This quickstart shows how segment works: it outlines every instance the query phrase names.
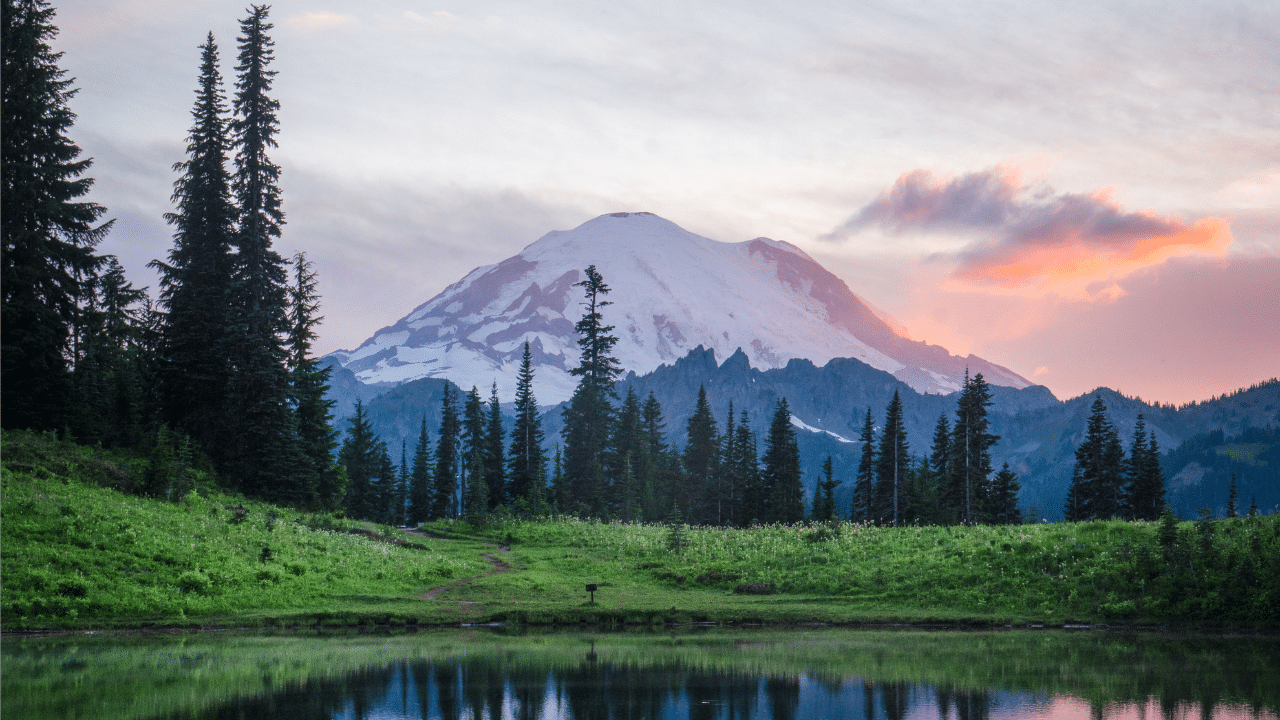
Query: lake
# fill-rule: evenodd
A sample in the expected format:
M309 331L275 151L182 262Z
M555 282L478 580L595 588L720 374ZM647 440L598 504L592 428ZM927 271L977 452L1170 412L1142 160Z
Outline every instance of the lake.
M404 718L621 718L772 719L827 718L980 720L992 718L1280 718L1280 644L1274 636L1138 633L1103 631L1022 630L970 632L909 630L662 628L615 632L476 629L409 630L83 634L36 638L7 636L1 645L0 710L5 718L340 718L344 720Z

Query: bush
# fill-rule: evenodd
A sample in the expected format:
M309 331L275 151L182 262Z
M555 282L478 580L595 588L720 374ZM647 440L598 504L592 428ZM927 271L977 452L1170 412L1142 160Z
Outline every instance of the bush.
M204 573L198 570L189 570L180 574L178 578L178 585L185 592L200 594L206 594L211 589L212 583L209 577Z

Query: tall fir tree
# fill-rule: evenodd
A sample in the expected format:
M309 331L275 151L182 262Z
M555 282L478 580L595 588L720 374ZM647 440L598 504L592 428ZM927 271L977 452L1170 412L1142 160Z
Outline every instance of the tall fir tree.
M935 427L929 458L929 465L932 475L931 481L933 498L934 514L932 522L938 524L950 524L958 521L958 508L945 502L946 486L949 476L949 462L951 455L951 430L947 414L942 412Z
M381 442L374 432L361 402L356 401L354 415L349 419L350 427L339 451L338 461L345 469L347 484L344 495L346 511L349 516L359 519L370 519L379 512L376 484L376 477L380 469L379 447Z
M1235 473L1233 472L1230 477L1229 494L1226 518L1240 518L1240 514L1237 499L1237 486Z
M152 419L147 388L153 385L147 327L150 304L144 289L134 289L115 257L107 255L102 271L93 274L84 285L86 291L74 332L74 381L78 412L71 425L72 432L80 442L122 447L142 446Z
M585 271L586 279L574 285L584 289L585 313L575 326L575 331L579 334L580 364L569 373L581 379L564 412L564 471L571 495L567 500L569 504L564 510L593 517L603 517L607 509L607 480L605 474L606 457L614 419L614 409L610 399L615 398L614 384L621 371L618 359L610 355L619 338L611 334L615 327L605 324L602 312L610 303L603 298L611 290L592 264Z
M508 473L510 493L513 502L523 500L526 506L535 514L540 512L545 493L546 477L546 461L543 446L544 437L536 399L532 389L534 376L529 344L526 340L517 381L515 419L508 459Z
M735 415L733 401L730 400L726 420L725 431L721 438L718 462L718 482L721 488L722 498L722 517L721 526L734 527L739 524L739 510L742 499L742 489L737 470L740 450L737 444Z
M392 499L389 523L395 526L408 526L408 512L409 490L411 482L411 474L408 462L407 451L407 443L402 441L401 455Z
M1087 423L1085 439L1075 452L1075 465L1064 512L1068 521L1080 521L1118 517L1122 514L1125 501L1123 489L1124 456L1117 431L1107 417L1105 404L1100 396L1096 396Z
M851 505L850 521L855 522L867 523L873 521L874 516L875 458L874 426L871 409L868 407L859 439L861 446L860 456Z
M966 370L965 382L957 403L956 422L953 428L944 498L946 504L957 509L958 522L969 524L981 523L986 494L992 472L991 461L991 449L1000 438L989 432L988 408L991 404L990 390L981 373L969 378Z
M780 398L777 403L767 438L763 462L762 478L769 511L762 520L784 523L795 523L803 520L805 507L798 446L786 398Z
M267 69L274 57L267 6L251 6L248 17L240 21L239 51L231 133L236 151L232 187L239 213L233 281L233 327L237 341L232 357L235 369L231 392L238 427L235 459L230 470L243 492L285 502L297 495L295 472L301 455L297 443L297 421L292 411L284 336L289 330L285 261L271 246L280 236L284 218L279 187L280 168L271 161L267 152L276 146L279 102L269 96L276 71Z
M291 397L297 422L300 462L294 474L293 501L319 507L332 507L336 503L340 489L337 483L336 467L333 461L333 451L337 444L337 438L332 426L332 409L334 401L326 399L331 369L312 356L312 342L316 337L315 328L323 318L316 314L319 308L316 273L304 253L299 253L293 258L294 280L290 287L288 347Z
M878 524L897 527L901 524L904 508L908 502L907 491L909 487L908 479L913 463L909 451L903 415L903 408L899 394L896 390L886 412L886 417L877 452L875 469L876 481L874 497L874 521Z
M618 410L611 446L609 472L615 480L612 504L615 517L625 522L631 522L643 515L640 504L642 492L641 484L647 461L647 444L643 429L642 408L633 388L629 387L627 394Z
M839 483L834 478L833 459L829 454L822 466L822 477L815 492L812 506L811 519L816 522L826 522L836 518L836 510L834 492Z
M1128 474L1128 483L1126 487L1126 515L1136 520L1145 520L1152 521L1158 519L1164 507L1165 499L1164 477L1160 464L1159 446L1154 429L1147 431L1143 414L1139 414L1134 433L1134 438L1127 466Z
M486 435L486 424L485 407L477 388L474 386L465 398L462 416L462 443L460 488L463 499L462 515L474 519L483 517L488 511L488 486L486 480L486 463L489 446Z
M432 518L431 507L433 472L430 442L425 413L421 421L420 435L415 448L412 470L409 481L409 507L407 515L409 526L416 526Z
M740 498L736 521L737 525L743 527L749 526L752 521L764 518L767 513L766 503L759 463L757 438L751 427L749 413L743 409L735 429L736 462L733 471Z
M185 161L173 165L182 174L175 183L172 199L177 209L164 217L175 229L174 244L165 263L155 259L149 266L160 271L160 305L164 309L156 368L160 405L166 421L190 438L220 469L227 469L230 448L234 447L232 408L228 404L233 372L233 353L236 343L232 328L233 244L237 214L231 193L231 178L227 166L228 145L225 100L218 65L218 50L211 32L201 50L201 67Z
M1009 468L1009 464L1005 461L1002 468L993 478L991 491L988 498L988 522L997 525L1014 525L1022 523L1022 517L1018 505L1018 494L1021 488L1017 474Z
M67 135L76 117L68 105L76 91L58 64L62 54L53 51L49 44L56 34L53 9L44 0L4 0L0 52L3 56L2 93L3 120L0 126L0 235L4 239L0 260L0 397L5 428L65 429L74 415L76 400L68 360L72 330L86 289L81 285L103 262L93 250L110 229L111 221L94 226L106 208L80 199L89 192L94 180L84 175L93 163Z
M720 525L723 501L718 488L719 475L717 466L719 445L718 428L704 387L700 386L694 412L686 423L686 443L683 455L684 466L689 481L684 494L676 499L682 504L681 513L693 523L703 525Z
M458 414L456 386L446 381L442 400L441 419L435 456L434 483L431 498L430 519L458 518L458 476L460 460L459 448L461 431L461 422Z
M505 505L510 502L506 479L505 440L500 404L495 380L492 386L487 410L488 414L485 435L486 448L485 453L485 472L484 479L487 486L488 508L492 510L501 505Z

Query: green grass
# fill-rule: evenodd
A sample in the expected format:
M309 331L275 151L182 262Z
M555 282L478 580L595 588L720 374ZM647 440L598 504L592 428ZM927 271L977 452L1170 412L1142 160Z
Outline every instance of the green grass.
M1209 625L1275 627L1280 620L1280 516L1179 524L1175 543L1160 546L1155 523L1102 522L995 527L917 527L893 529L847 524L756 527L748 530L688 528L682 550L669 550L669 528L565 519L501 522L482 528L446 520L425 526L432 538L412 537L395 530L246 501L204 486L175 503L123 493L141 470L136 461L26 433L4 434L1 617L5 630L209 625L237 627L331 624L448 624L495 621L526 623L822 623ZM513 571L494 575L487 553L509 564ZM422 599L428 588L451 585L437 600ZM768 594L735 593L748 583ZM584 586L599 585L591 604Z

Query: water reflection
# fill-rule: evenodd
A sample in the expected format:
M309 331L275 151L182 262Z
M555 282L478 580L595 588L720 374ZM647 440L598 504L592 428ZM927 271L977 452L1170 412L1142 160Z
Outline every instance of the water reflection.
M866 720L1002 720L1008 718L1179 720L1211 718L1280 720L1280 645L1272 638L1188 638L1154 635L1031 633L942 633L858 631L577 634L534 634L518 637L471 631L444 630L396 635L336 634L111 636L4 640L0 689L3 717L30 718L318 719L565 720L607 719L776 720L856 718Z
M356 671L342 678L313 681L181 717L245 720L288 718L351 720L451 719L484 720L795 720L804 718L878 720L983 720L1004 718L1182 720L1197 718L1276 718L1276 714L1265 709L1167 697L1142 703L1091 703L1070 697L993 689L973 690L904 682L867 682L854 678L795 676L763 676L757 673L683 668L679 665L637 667L597 661L591 655L580 667L566 670L500 669L494 663L482 661L450 663L404 662Z

